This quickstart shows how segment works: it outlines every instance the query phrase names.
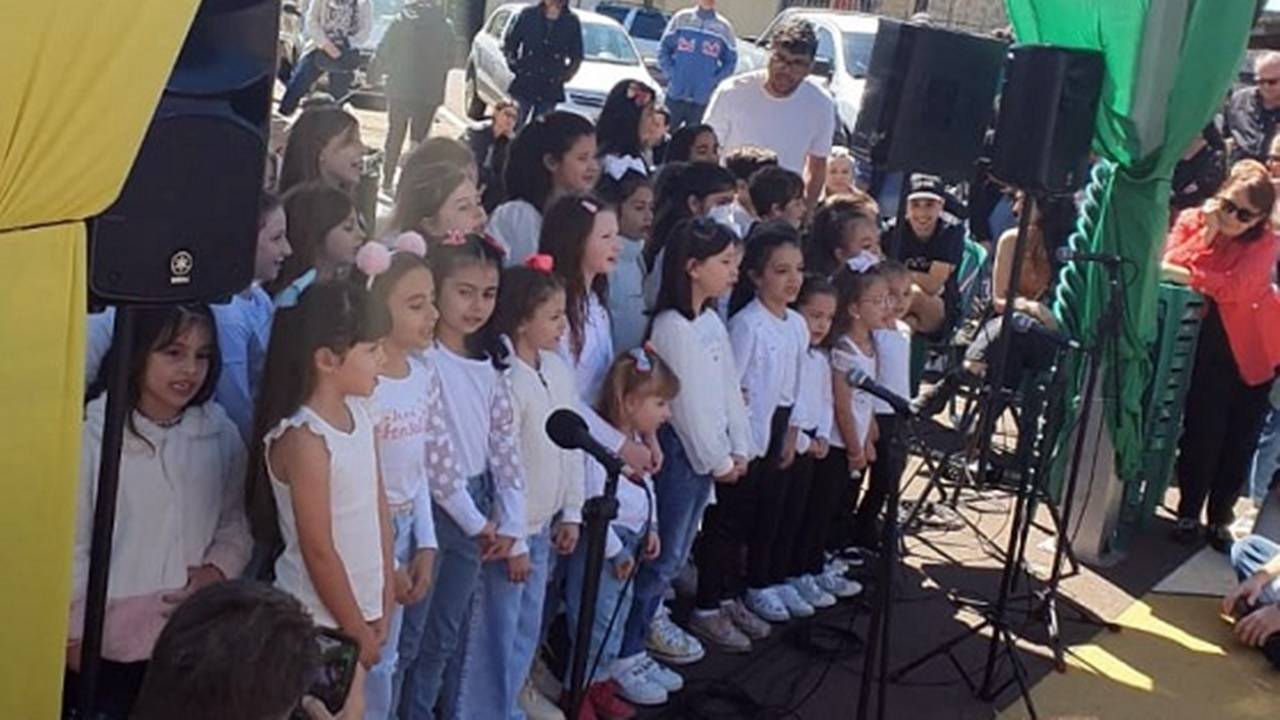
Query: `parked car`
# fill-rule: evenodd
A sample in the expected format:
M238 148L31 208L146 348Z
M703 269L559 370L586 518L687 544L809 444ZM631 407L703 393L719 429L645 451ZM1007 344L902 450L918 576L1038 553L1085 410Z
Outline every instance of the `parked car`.
M575 112L594 120L598 117L608 93L617 82L624 80L637 80L650 84L654 82L632 40L618 22L604 15L575 9L581 23L583 35L584 59L577 73L565 85L566 100L557 108ZM508 67L502 48L503 39L510 24L526 3L507 3L495 9L473 41L465 72L465 99L468 115L474 119L483 117L488 105L509 97L507 90L514 76Z
M631 37L646 65L659 83L665 85L665 78L662 78L657 58L661 38L670 19L670 14L648 7L621 2L600 2L592 9L597 13L607 16L619 22Z
M769 42L774 32L789 20L797 17L805 19L814 25L818 38L818 48L812 74L821 76L834 99L837 109L836 140L844 145L851 136L861 104L871 54L880 21L876 16L857 12L791 8L779 13L755 42L739 42L739 58L747 57L746 63L739 61L739 69L745 64L755 69L767 64Z

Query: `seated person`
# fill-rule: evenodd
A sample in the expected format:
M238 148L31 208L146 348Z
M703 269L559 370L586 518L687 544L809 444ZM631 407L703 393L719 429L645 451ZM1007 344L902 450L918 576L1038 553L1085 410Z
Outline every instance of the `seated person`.
M1236 617L1235 634L1246 645L1262 648L1273 666L1280 667L1280 599L1280 545L1260 535L1251 535L1233 544L1230 552L1232 565L1240 583L1223 598L1222 613Z
M884 237L888 256L904 264L912 273L912 286L909 310L904 320L913 331L931 340L940 340L949 332L959 315L959 294L955 271L964 256L964 234L962 225L942 217L946 194L942 181L936 176L913 174L910 179L907 203L906 223L899 228L895 218Z

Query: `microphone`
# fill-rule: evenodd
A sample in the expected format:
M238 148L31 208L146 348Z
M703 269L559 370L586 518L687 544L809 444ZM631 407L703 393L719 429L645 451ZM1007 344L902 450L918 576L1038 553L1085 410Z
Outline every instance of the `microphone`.
M610 475L616 475L621 473L624 465L623 461L594 438L590 433L584 419L577 413L569 409L563 408L555 411L549 416L545 424L545 432L554 444L565 450L582 450L602 465Z
M1056 254L1057 261L1064 263L1072 261L1089 262L1094 262L1111 265L1116 265L1126 262L1124 258L1115 254L1083 252L1077 251L1065 246L1057 249Z
M1075 351L1081 350L1083 346L1079 342L1064 334L1053 330L1044 325L1026 313L1015 311L1012 317L1012 327L1015 332L1022 334L1033 334L1048 340L1058 346Z
M889 404L896 414L901 417L911 417L915 415L907 400L885 387L875 382L871 376L860 368L854 367L847 373L846 380L852 386L862 390Z

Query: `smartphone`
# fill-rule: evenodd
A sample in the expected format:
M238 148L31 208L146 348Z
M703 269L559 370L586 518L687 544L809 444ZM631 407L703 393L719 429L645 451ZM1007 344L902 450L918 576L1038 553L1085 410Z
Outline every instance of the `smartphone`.
M343 707L351 688L359 658L359 648L356 642L338 631L325 628L316 628L316 639L320 652L320 663L306 693L320 700L331 713L336 715ZM292 720L310 720L308 716L300 706L292 714Z

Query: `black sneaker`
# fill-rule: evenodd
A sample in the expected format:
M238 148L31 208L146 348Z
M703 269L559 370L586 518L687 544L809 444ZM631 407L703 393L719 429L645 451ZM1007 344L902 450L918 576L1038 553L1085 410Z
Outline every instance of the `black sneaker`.
M1224 554L1228 553L1231 547L1234 542L1234 538L1230 532L1228 524L1216 524L1210 526L1206 532L1210 546L1219 552Z
M1199 540L1201 536L1201 530L1199 524L1196 520L1187 518L1179 518L1175 528L1172 533L1173 539L1178 542L1185 545L1193 544Z

